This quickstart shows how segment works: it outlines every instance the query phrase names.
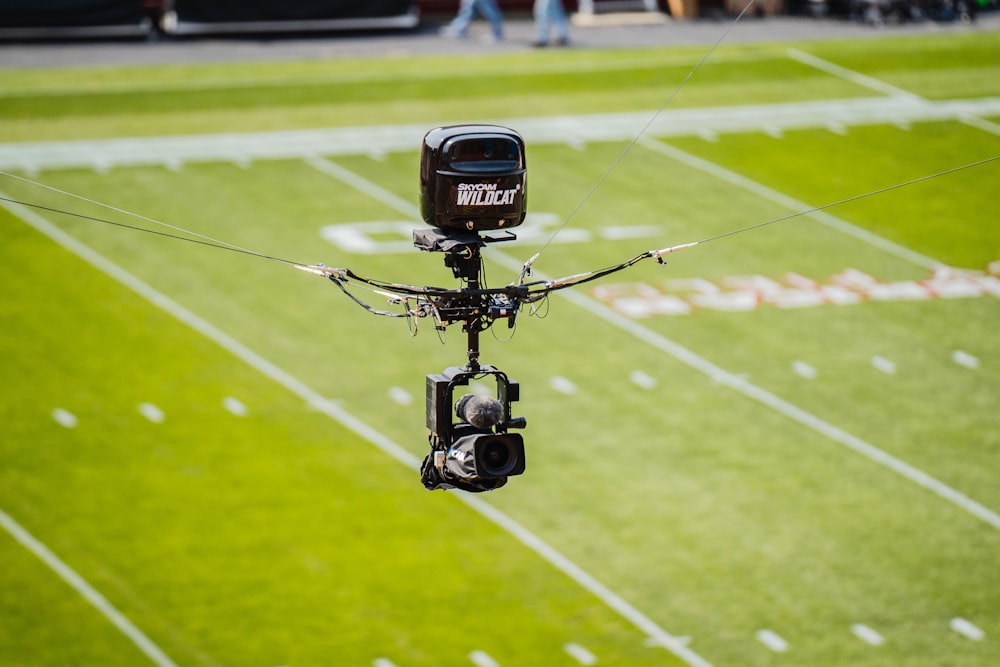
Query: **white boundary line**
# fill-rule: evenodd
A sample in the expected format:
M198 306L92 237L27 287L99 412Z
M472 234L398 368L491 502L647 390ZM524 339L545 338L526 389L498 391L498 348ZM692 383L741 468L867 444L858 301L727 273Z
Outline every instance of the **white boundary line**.
M738 392L886 467L1000 530L1000 515L926 473L869 443L720 367L682 346L629 319L583 293L572 290L561 290L558 295L706 375L718 383L729 386ZM415 206L356 174L351 173L348 184L363 183L363 191L404 214L420 219L419 212ZM515 274L521 270L522 262L494 248L488 256ZM324 158L317 158L309 162L314 166L317 160L334 167L323 170L332 175L348 170ZM537 270L532 273L536 280L552 280ZM897 252L906 252L905 248L897 247ZM926 257L922 261L934 262Z
M85 140L41 141L0 143L0 169L38 170L81 167L106 171L111 167L150 165L178 167L184 163L230 161L243 166L254 160L305 159L312 155L377 155L398 151L413 152L429 127L418 124L404 124L199 135L176 135ZM840 99L736 106L665 110L648 129L647 135L660 137L693 136L717 138L719 134L765 131L778 135L791 129L832 128L838 132L857 125L898 124L952 120L987 128L982 117L1000 114L1000 97L931 101L905 95ZM529 145L561 143L578 148L592 142L633 141L636 129L649 119L649 111L635 112L494 119L499 124L517 128Z
M874 91L893 97L926 106L933 104L930 100L885 82L849 69L795 48L791 48L786 51L792 59ZM1000 125L970 113L961 113L956 117L960 122L995 135L1000 135Z
M925 103L926 99L910 92L874 78L849 69L795 48L790 48L785 51L793 60L851 82L855 84L889 96L906 99L912 102Z
M92 605L139 648L152 662L160 667L176 667L175 663L137 627L92 586L77 573L6 513L0 509L0 525L19 543L36 556Z
M644 137L639 141L644 147L708 174L794 212L812 210L815 206L785 195L780 192L712 162L686 152L656 139ZM857 239L865 243L918 266L931 269L942 266L941 262L916 252L835 216L825 211L813 211L805 215L827 226Z
M7 202L0 202L2 206L38 231L206 337L301 398L320 412L339 422L396 460L413 469L418 469L420 460L402 447L332 401L328 400L300 380L291 375L194 313L27 208ZM553 547L510 517L476 496L458 493L453 496L505 530L526 546L660 644L693 667L712 667L711 664ZM171 663L163 663L163 667L169 667Z

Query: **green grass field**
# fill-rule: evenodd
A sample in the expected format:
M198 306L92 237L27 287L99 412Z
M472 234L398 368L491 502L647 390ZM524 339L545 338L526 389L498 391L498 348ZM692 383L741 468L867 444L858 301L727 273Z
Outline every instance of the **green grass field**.
M1000 663L1000 263L996 186L1000 162L992 162L702 245L552 298L540 319L522 312L512 340L503 322L483 338L483 359L520 381L528 471L484 497L423 491L412 463L425 455L423 376L465 362L465 335L452 326L443 345L427 321L413 338L401 321L372 317L322 280L277 263L0 201L3 378L0 393L0 660L1 665L518 666L597 665L986 667ZM705 128L652 132L637 144L534 265L552 278L612 265L642 251L699 240L1000 155L1000 33L972 31L947 35L720 47L664 114L697 109ZM37 141L61 151L79 141L243 132L248 143L271 131L354 127L359 137L387 126L552 118L551 131L528 137L530 219L519 242L485 250L490 285L507 284L621 152L628 141L582 142L564 134L555 116L656 110L703 53L698 47L433 58L0 71L0 160ZM441 257L406 248L408 224L416 228L417 148L249 161L217 159L103 166L98 142L83 165L4 165L0 196L169 232L150 223L17 179L29 179L281 259L349 267L365 275L414 284L453 284ZM379 252L351 252L320 235L356 224ZM728 110L747 117L757 105L769 105L760 126L707 131ZM815 118L846 99L868 110L841 124ZM910 120L872 116L888 102L899 102Z

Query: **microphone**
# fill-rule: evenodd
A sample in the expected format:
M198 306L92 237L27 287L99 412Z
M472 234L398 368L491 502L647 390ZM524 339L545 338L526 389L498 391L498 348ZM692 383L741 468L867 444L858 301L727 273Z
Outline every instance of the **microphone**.
M456 414L460 420L466 422L479 429L489 429L501 422L504 415L504 408L502 403L497 399L487 396L472 394L466 394L460 398L456 405Z

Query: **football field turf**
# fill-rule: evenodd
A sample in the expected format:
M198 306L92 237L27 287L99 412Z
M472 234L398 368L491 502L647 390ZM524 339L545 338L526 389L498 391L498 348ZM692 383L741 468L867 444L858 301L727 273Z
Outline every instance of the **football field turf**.
M1000 33L971 31L946 35L719 47L559 233L555 232L705 52L698 48L552 52L452 59L435 57L0 71L0 214L4 372L0 393L0 665L636 665L983 666L1000 663L1000 236L995 190L1000 164ZM487 283L502 286L551 238L533 267L543 280L613 265L645 250L703 240L700 245L563 293L482 338L483 360L519 380L528 471L493 494L424 491L414 468L426 452L424 376L465 362L465 337L456 325L441 335L424 319L413 337L403 321L372 317L323 280L282 263L105 224L94 218L245 248L284 261L325 264L404 284L458 286L440 256L413 250L420 135L439 124L485 121L507 124L526 136L530 217L514 242L485 249ZM731 232L820 207L812 212L737 234ZM391 309L378 294L361 292L374 305Z

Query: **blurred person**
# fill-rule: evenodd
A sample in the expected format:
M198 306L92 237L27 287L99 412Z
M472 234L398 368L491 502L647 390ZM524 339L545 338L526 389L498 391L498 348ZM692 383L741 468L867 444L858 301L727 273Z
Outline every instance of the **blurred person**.
M536 48L548 46L550 30L556 34L555 44L561 46L567 46L569 41L568 23L562 0L535 0L533 9L535 22L536 38L533 44Z
M441 30L441 36L456 38L463 38L467 37L469 27L473 19L477 14L489 23L491 28L491 36L493 41L501 41L503 37L503 28L502 15L495 0L461 0L457 14L450 24Z

